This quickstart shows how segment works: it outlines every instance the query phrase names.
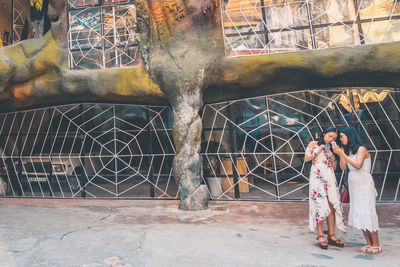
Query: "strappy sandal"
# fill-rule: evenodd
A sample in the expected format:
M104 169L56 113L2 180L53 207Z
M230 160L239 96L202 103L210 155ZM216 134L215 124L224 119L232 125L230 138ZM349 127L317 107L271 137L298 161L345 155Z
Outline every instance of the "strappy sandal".
M370 254L378 254L378 253L382 252L382 247L380 246L371 246L366 252Z
M358 250L361 252L367 253L368 251L371 247L370 245L367 245L362 247Z
M328 244L331 245L338 247L342 247L340 248L344 247L344 245L343 241L337 238L336 238L334 234L330 234L328 237ZM332 237L335 237L335 240L332 239Z
M318 235L316 239L317 239L319 247L322 249L328 249L328 244L325 240L323 235Z

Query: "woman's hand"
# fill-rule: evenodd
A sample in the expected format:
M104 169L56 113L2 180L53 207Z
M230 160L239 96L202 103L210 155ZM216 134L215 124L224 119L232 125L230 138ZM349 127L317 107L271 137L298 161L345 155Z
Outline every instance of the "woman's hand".
M338 146L333 146L332 148L334 152L335 153L340 156L343 156L344 154L344 149Z
M305 162L307 162L316 158L316 156L322 152L325 147L324 145L318 146L317 142L315 141L311 141L308 145L307 147L306 154L304 158Z
M318 149L319 150L315 152L316 155L320 154L325 148L325 145L320 145Z

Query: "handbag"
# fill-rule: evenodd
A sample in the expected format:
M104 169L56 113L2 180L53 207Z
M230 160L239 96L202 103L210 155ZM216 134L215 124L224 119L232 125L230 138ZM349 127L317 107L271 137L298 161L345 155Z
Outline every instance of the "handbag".
M340 199L342 203L349 203L349 193L347 179L347 170L344 175L343 183L342 184L340 190Z
M343 184L341 188L341 202L344 203L349 203L349 191L347 185Z

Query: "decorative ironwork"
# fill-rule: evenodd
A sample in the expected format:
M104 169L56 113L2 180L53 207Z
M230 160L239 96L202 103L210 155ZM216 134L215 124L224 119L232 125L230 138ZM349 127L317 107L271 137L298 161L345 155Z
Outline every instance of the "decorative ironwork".
M5 196L18 197L51 197L66 198L89 197L124 198L177 198L177 186L172 175L172 163L175 153L172 137L172 120L169 107L126 105L94 104L76 104L49 108L1 114L0 119L1 188Z
M136 8L132 1L117 1L69 0L68 18L69 26L68 36L70 68L77 70L126 67L137 65L139 62L136 33Z
M33 29L32 25L29 25L30 23L30 13L29 5L28 1L18 0L12 0L13 2L13 11L12 9L13 15L13 19L12 23L13 27L13 34L12 39L13 37L12 43L15 43L21 41L22 34L25 22L26 23L28 23L28 33L27 31L28 37L27 35L28 39L33 38Z
M279 94L242 100L206 105L203 115L205 143L203 143L204 171L205 181L208 185L213 199L232 199L236 198L247 199L280 200L307 200L308 194L309 164L304 163L304 152L309 141L317 139L323 128L330 126L342 127L349 125L354 126L365 140L373 161L372 172L381 201L400 201L399 189L400 185L400 107L400 90L349 89L347 90L313 90ZM343 177L342 171L337 171L338 181Z
M372 171L380 201L400 201L400 93L397 89L353 89L314 90L301 91L206 105L203 112L204 136L202 147L204 178L213 199L227 199L293 200L304 201L308 196L309 165L303 162L305 148L308 142L317 139L322 129L332 125L338 127L353 125L364 139L371 155L373 164ZM0 195L12 197L51 197L64 198L91 197L120 198L177 198L177 186L172 174L172 164L175 153L172 136L172 117L169 107L129 105L91 104L77 104L0 114ZM343 176L343 172L337 171L339 184Z
M318 49L397 41L400 41L400 33L397 29L400 24L400 6L397 1L391 0L230 0L222 2L222 14L226 51L227 56L253 55L288 52L311 49Z

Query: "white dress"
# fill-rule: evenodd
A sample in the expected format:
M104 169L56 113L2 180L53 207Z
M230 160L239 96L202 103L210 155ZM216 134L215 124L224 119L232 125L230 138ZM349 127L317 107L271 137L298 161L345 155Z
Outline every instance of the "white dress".
M348 181L350 201L349 220L348 225L363 230L368 230L372 232L378 231L379 229L378 219L376 211L376 201L377 193L373 179L370 173L371 165L371 158L369 158L364 160L362 167L358 170L347 163L349 171ZM352 160L356 160L356 155L349 156Z
M312 166L310 171L309 192L309 226L310 232L314 232L318 223L321 221L325 220L330 213L330 209L328 201L331 202L335 211L335 216L336 228L344 232L345 230L344 220L342 206L340 200L340 196L334 171L331 164L331 158L323 150L312 162ZM306 155L312 155L312 153L318 151L319 147L313 150L306 148Z

